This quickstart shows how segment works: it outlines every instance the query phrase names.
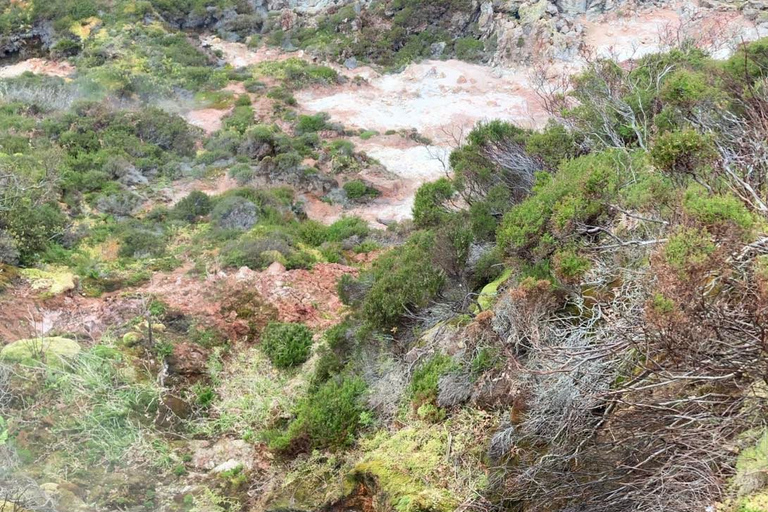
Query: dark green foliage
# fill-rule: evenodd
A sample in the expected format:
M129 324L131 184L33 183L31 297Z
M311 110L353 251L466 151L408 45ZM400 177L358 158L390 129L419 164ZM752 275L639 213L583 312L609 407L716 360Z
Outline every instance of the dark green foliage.
M61 239L68 218L63 214L56 203L47 203L40 205L19 204L9 211L0 213L0 227L4 228L5 232L13 238L15 250L18 254L17 259L20 264L27 265L33 263L50 244Z
M362 304L362 312L365 319L370 325L379 328L391 327L396 324L409 309L426 306L439 292L445 280L443 271L432 262L432 253L435 247L435 236L428 232L416 232L406 244L383 255L375 263L370 272L373 283Z
M238 133L243 134L254 122L254 109L249 105L245 105L243 106L236 106L231 113L226 116L223 120L223 125L225 128L233 130Z
M448 203L451 198L454 194L454 188L451 182L448 178L441 178L434 182L426 183L418 189L414 200L413 213L414 222L417 226L424 227L433 226L439 224L448 214L450 210Z
M351 444L360 425L360 415L365 411L361 399L366 387L364 381L357 377L339 376L327 381L299 402L295 411L295 417L284 431L280 430L268 432L266 437L272 449L286 453L297 453L313 449L340 448Z
M526 149L530 154L535 155L542 159L548 166L553 168L560 164L561 161L572 158L578 155L579 151L577 143L574 136L564 127L561 124L549 122L544 130L530 134L526 143Z
M768 39L761 39L753 42L742 44L735 53L722 65L726 71L732 78L741 83L746 84L753 84L756 80L768 75Z
M344 184L343 188L348 198L352 200L364 200L377 197L381 193L376 189L368 185L361 180L352 180Z
M454 53L458 59L468 61L475 61L480 59L483 55L484 47L484 43L474 38L459 38L454 43Z
M530 197L510 210L504 217L497 234L498 244L506 251L527 253L531 251L541 256L548 254L554 247L555 237L571 235L578 223L595 225L601 217L608 214L605 204L617 194L620 177L616 162L624 160L625 166L642 167L642 153L631 157L615 152L606 151L602 153L584 156L564 162L555 175L541 173Z
M312 342L312 333L304 324L270 322L261 334L261 348L275 366L282 369L289 368L302 364L308 359L311 353Z
M317 132L326 128L329 119L329 115L323 112L313 115L300 115L295 129L297 134L301 135L301 134Z
M211 211L212 207L212 202L209 196L203 192L199 191L192 191L175 205L173 209L173 216L184 221L192 223L197 221L201 217L208 215Z
M162 255L165 251L165 238L161 235L147 229L141 228L130 228L121 236L118 256L128 258L157 257Z

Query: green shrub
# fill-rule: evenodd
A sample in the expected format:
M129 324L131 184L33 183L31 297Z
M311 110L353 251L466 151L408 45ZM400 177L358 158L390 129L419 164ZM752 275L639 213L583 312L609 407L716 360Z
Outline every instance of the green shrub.
M454 51L457 58L461 60L470 61L475 61L481 58L483 54L484 46L483 42L473 38L460 38L455 40L454 45Z
M271 449L290 453L314 449L339 448L352 444L356 433L360 426L361 414L366 411L361 402L362 395L366 390L365 382L357 377L338 376L323 383L316 390L300 401L295 410L295 418L284 431L273 431L266 434Z
M5 224L5 232L13 238L15 248L18 253L18 261L23 265L31 264L52 242L60 238L64 230L67 219L56 203L48 203L36 206L20 204L8 211L0 213L0 224Z
M236 106L231 113L228 114L223 120L223 125L225 129L229 129L241 134L244 134L248 128L254 123L255 117L253 108L249 105L245 105L243 106Z
M348 198L352 200L359 200L367 198L377 197L380 193L378 190L368 185L361 180L354 180L344 183L343 188Z
M755 218L740 200L731 194L721 195L710 195L702 186L695 184L688 187L685 193L683 205L685 212L707 225L713 225L725 223L731 223L746 231L750 231L754 225Z
M450 210L446 204L453 196L455 191L451 181L446 178L441 178L434 182L426 183L419 187L415 196L413 210L413 218L417 226L424 227L433 226L439 224L445 217Z
M212 208L212 202L209 196L203 192L199 191L192 191L175 205L173 209L173 217L192 223L196 222L199 218L209 214Z
M314 115L300 115L295 129L297 134L301 135L302 134L317 132L326 129L328 123L329 115L322 112Z
M526 151L531 154L539 157L548 165L554 168L564 160L576 157L579 151L574 137L565 127L557 123L549 122L544 130L530 134L526 143Z
M366 321L373 326L382 328L394 326L407 310L426 306L438 293L444 282L444 272L432 262L432 252L435 246L435 236L428 232L416 232L406 244L385 254L376 260L369 275L373 282L362 304L362 313Z
M368 235L370 231L368 224L363 220L358 217L345 217L328 226L326 233L326 241L333 242L341 242L353 236L364 237Z
M139 228L136 228L127 230L122 236L120 242L120 247L118 253L120 257L133 258L138 258L150 256L153 257L160 257L165 251L165 240L163 236L147 229Z
M438 354L419 366L414 370L409 391L415 408L418 408L426 404L435 404L438 392L438 382L440 377L456 368L456 364L450 356Z
M674 234L670 236L664 249L664 257L667 263L675 269L682 272L687 268L691 266L697 266L705 263L716 248L715 244L711 241L710 236L706 231L698 229L688 228L679 228Z
M312 344L312 333L304 324L271 322L264 330L261 337L261 348L275 366L279 368L290 368L304 363L310 357Z
M552 269L555 275L563 281L573 283L578 282L590 268L591 264L589 260L578 254L575 250L568 248L556 252L552 259Z
M651 150L651 157L654 164L663 171L673 176L680 177L687 175L695 175L714 162L718 156L710 137L701 134L689 128L678 131L666 132L657 139Z

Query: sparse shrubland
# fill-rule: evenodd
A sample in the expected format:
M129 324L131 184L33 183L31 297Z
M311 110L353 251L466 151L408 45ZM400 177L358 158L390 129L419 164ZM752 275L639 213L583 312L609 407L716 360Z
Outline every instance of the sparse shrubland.
M768 163L768 78L765 40L743 45L722 63L687 45L626 64L595 58L560 91L541 91L552 120L538 131L501 121L481 122L450 155L451 176L420 186L410 220L377 231L360 218L340 214L327 224L306 218L310 207L358 208L380 196L366 172L378 165L346 138L377 143L377 132L346 127L296 108L298 89L342 84L346 79L331 68L293 57L233 70L185 30L215 30L223 39L304 49L308 56L375 63L391 69L428 56L483 61L493 42L478 33L475 4L462 0L399 0L333 7L313 21L267 16L247 2L58 0L7 5L0 15L0 34L7 38L50 21L50 38L39 42L45 55L71 60L78 72L69 80L28 75L0 81L0 305L20 321L0 329L0 489L26 489L24 497L0 495L0 509L50 510L49 492L72 510L190 511L379 509L401 512L468 510L673 512L712 507L725 512L764 511L766 498L765 322L768 305ZM207 134L176 115L177 103L221 110L221 129Z

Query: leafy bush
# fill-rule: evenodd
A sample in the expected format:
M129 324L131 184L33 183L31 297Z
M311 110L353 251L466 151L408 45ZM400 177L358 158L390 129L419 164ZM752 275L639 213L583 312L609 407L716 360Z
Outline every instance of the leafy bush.
M199 191L192 191L175 205L173 209L173 217L192 223L195 222L201 217L210 213L212 208L212 202L209 196L203 192Z
M375 327L390 327L397 323L409 308L426 306L430 300L436 296L445 281L443 271L433 263L431 255L435 245L434 234L427 232L416 232L406 244L383 255L376 261L370 272L373 283L362 304L362 312L365 320Z
M483 42L473 38L459 38L454 43L454 51L457 58L461 60L470 61L475 61L481 58L484 50L484 44Z
M352 200L361 200L363 199L376 197L381 193L376 189L368 185L361 180L354 180L344 183L343 188L348 198Z
M414 199L413 214L414 221L417 226L424 227L436 225L443 219L449 211L446 202L451 199L454 193L454 189L452 183L446 178L441 178L436 181L423 184L417 191Z
M654 164L663 171L679 178L689 175L694 175L713 163L718 155L709 136L702 135L689 127L680 131L666 132L659 137L651 149L651 157Z
M242 197L236 196L229 196L220 199L211 212L211 218L214 225L220 229L246 231L255 225L258 220L258 209L255 204Z
M298 135L320 131L326 128L330 116L326 113L322 112L314 115L300 115L295 130Z
M279 368L290 368L304 363L310 357L312 342L312 333L304 324L271 322L263 331L261 339L261 348L273 364Z
M30 264L54 241L62 235L67 219L56 203L48 203L37 206L18 205L0 217L0 223L5 224L5 232L14 239L14 244L18 253L18 262L24 265Z
M120 247L118 253L120 257L134 258L138 258L150 256L154 257L161 256L165 250L165 240L163 236L143 228L134 228L126 231L122 236L120 242Z
M552 259L552 269L554 273L558 278L567 283L577 283L589 269L591 265L589 260L578 254L575 250L568 248L556 252Z
M357 377L338 376L323 383L316 390L300 401L295 410L295 418L285 430L268 432L267 437L270 447L275 450L290 453L294 453L313 449L338 448L350 445L354 441L354 437L360 426L360 417L365 410L361 399L366 389L365 381Z
M667 263L682 274L687 268L700 265L706 262L716 248L715 244L711 241L710 236L706 231L698 229L688 228L679 228L674 234L670 236L664 250L664 257Z
M366 222L358 217L345 217L328 226L326 233L325 240L331 242L340 242L354 236L363 237L368 236L370 229Z
M746 231L751 230L755 222L755 218L739 199L732 195L710 195L702 186L694 184L687 189L684 198L684 211L705 224L712 225L731 223Z
M254 123L254 109L249 105L241 105L235 107L232 112L223 119L223 124L224 128L229 129L241 134L244 134L248 127Z

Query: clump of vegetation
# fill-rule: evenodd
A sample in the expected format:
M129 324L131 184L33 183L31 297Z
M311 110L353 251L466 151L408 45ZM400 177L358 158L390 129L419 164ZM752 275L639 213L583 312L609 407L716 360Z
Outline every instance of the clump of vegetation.
M361 414L366 410L362 404L362 396L366 389L364 381L358 377L339 376L324 383L297 404L293 419L285 429L269 431L266 436L271 448L280 452L293 453L325 448L341 448L349 445L354 441L355 435L361 424Z
M312 344L312 333L304 324L271 322L263 331L261 337L261 348L275 366L279 368L290 368L304 363L310 357Z

